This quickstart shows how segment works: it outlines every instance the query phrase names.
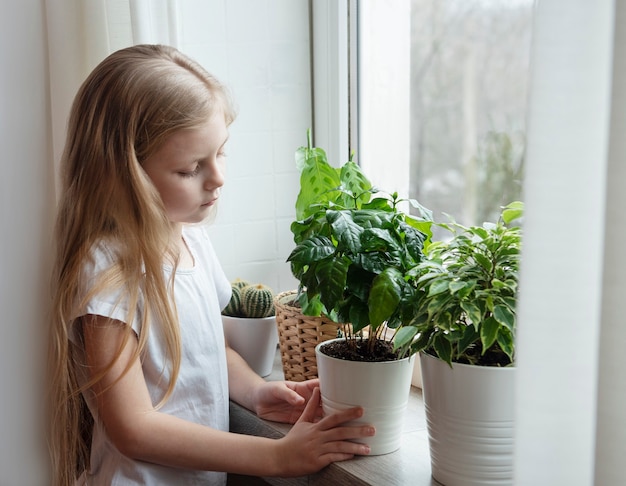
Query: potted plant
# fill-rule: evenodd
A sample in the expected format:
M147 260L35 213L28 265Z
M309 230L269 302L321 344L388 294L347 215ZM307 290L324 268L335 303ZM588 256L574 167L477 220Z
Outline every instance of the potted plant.
M291 226L296 246L288 258L292 272L299 282L297 299L304 315L325 316L339 325L341 337L318 344L315 349L323 407L326 412L360 404L367 411L361 422L371 423L377 417L391 420L388 428L381 422L375 423L378 433L369 443L373 454L383 454L398 449L404 408L407 403L413 366L411 355L415 352L410 346L394 347L393 336L414 318L413 302L415 298L414 269L421 261L430 236L431 217L429 212L415 201L400 199L397 194L384 194L375 188L352 158L338 169L329 165L324 150L312 147L310 131L307 146L296 151L296 161L301 174L300 190L296 203L296 219ZM418 216L412 216L400 209L403 204L417 209ZM359 385L365 388L364 395L354 395ZM392 390L392 383L400 388L397 396ZM334 366L340 366L346 370L337 370Z
M423 392L430 439L431 461L433 478L447 486L464 485L504 485L513 483L513 433L514 413L516 304L522 236L522 227L510 224L523 215L523 203L516 202L504 207L498 222L466 227L454 222L439 225L451 231L453 237L448 241L433 242L428 248L426 257L416 268L418 274L415 298L415 318L410 326L405 326L396 337L396 346L420 352Z
M237 279L231 283L232 291L231 299L222 312L222 318L225 337L229 345L240 354L252 369L261 376L266 376L271 373L278 342L275 317L275 310L273 302L275 296L271 288L262 284L251 284L245 280Z

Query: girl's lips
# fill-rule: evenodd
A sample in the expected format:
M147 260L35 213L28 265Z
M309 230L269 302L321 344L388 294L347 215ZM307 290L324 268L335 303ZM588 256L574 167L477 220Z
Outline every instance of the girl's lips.
M210 206L214 205L218 198L215 198L206 203L202 204L202 206Z

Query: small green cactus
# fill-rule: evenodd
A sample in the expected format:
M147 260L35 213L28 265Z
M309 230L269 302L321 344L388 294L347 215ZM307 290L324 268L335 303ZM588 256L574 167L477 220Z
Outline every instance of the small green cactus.
M246 286L241 291L241 306L243 314L247 317L262 318L271 316L275 314L274 303L273 304L274 294L271 288L261 284Z
M272 316L275 314L274 303L274 292L267 286L260 284L251 284L244 280L237 279L231 283L232 295L228 304L221 313L224 315L235 317L260 318Z
M227 306L223 309L222 314L227 316L240 317L241 315L241 290L237 285L233 284L231 285L232 291L231 298Z
M240 290L247 286L251 285L248 281L238 278L231 282L231 285L234 289L235 287L238 288Z

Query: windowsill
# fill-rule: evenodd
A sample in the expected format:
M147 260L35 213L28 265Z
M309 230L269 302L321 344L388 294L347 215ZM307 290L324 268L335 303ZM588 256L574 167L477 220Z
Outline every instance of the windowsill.
M405 418L405 431L400 449L392 453L379 456L360 456L348 461L334 463L312 476L286 479L280 478L263 478L268 483L274 485L353 485L357 486L372 485L391 485L436 486L440 484L432 478L428 442L428 436L421 390L411 386L410 396ZM231 401L230 406L230 424L232 432L275 438L283 437L290 429L290 425L271 422L258 418L255 414ZM277 353L272 373L265 379L272 380L283 380L283 373L279 353Z

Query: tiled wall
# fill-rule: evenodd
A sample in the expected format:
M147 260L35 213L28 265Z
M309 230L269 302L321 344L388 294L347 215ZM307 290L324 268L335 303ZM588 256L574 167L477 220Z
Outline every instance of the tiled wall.
M312 126L308 0L187 0L180 3L181 49L194 58L231 88L239 110L238 118L231 127L227 151L226 183L223 189L216 218L210 228L213 243L229 279L239 278L267 284L277 292L294 288L297 284L285 260L294 246L289 227L295 213L294 206L299 186L299 177L294 160L294 151L306 142L306 129Z

